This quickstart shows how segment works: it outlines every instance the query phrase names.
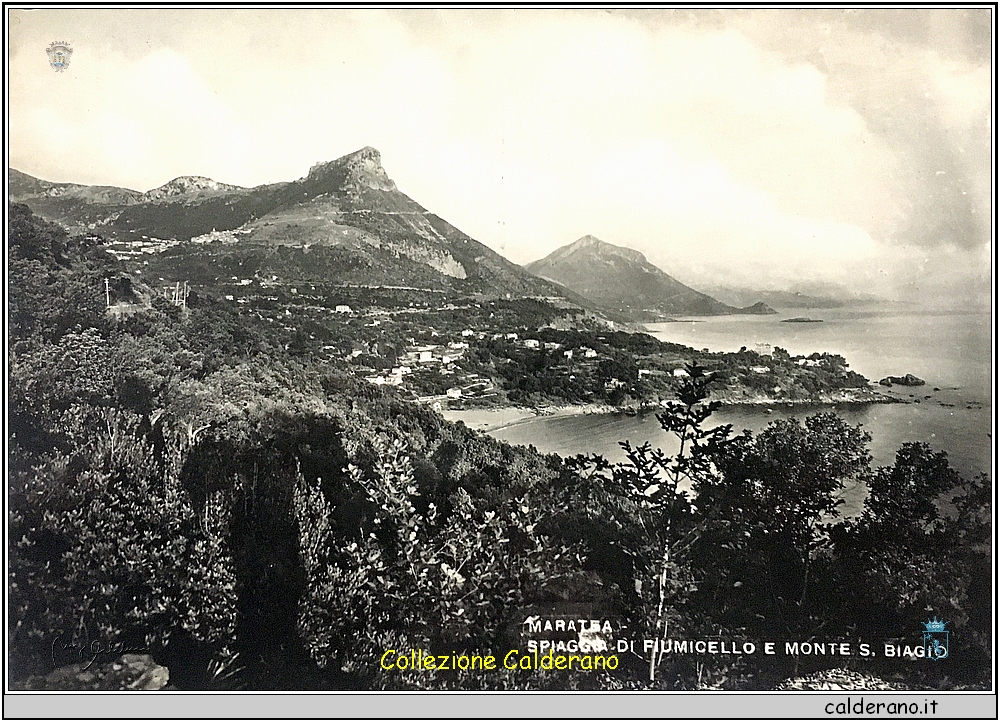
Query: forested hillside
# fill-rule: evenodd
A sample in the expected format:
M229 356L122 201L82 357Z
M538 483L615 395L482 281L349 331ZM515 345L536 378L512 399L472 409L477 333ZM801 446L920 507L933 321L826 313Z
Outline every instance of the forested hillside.
M133 278L94 236L73 237L13 204L8 227L8 552L10 681L16 687L75 659L66 639L149 650L179 689L768 689L792 675L844 666L917 688L988 688L990 667L990 486L985 477L963 481L943 456L918 443L901 448L893 467L871 470L865 432L830 414L776 422L757 435L704 427L713 375L695 365L659 417L664 428L682 438L681 453L673 458L647 447L626 449L630 462L614 466L597 457L558 458L498 442L404 399L396 390L356 381L346 370L295 351L293 334L231 305L201 302L196 295L182 308ZM504 656L511 649L525 650L521 626L528 615L582 614L613 623L605 644L637 639L636 653L621 652L614 670L386 671L380 662L387 650ZM643 640L823 641L873 645L874 656L652 654L641 649ZM940 662L884 656L882 644L918 645L923 622L933 615L950 623L951 654ZM837 517L836 491L859 479L871 488L864 513L853 521Z

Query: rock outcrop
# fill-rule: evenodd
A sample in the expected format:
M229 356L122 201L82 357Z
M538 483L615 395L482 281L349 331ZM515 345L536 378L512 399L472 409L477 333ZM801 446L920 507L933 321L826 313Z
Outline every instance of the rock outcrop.
M11 686L23 690L66 691L111 691L120 690L153 691L163 689L169 683L169 670L164 666L157 664L151 655L130 653L109 661L89 663L85 661L57 668L46 675L33 676Z
M904 685L888 682L877 677L842 668L835 668L810 675L787 680L776 687L776 691L854 691L858 690L873 691L898 691L908 689Z
M888 376L880 380L879 384L883 386L901 385L902 386L921 386L925 385L925 381L911 374L907 374L901 377L895 376Z
M174 179L163 185L148 191L142 195L141 200L145 202L170 200L182 196L187 196L201 194L222 194L246 191L247 189L241 187L223 183L201 176L183 176Z

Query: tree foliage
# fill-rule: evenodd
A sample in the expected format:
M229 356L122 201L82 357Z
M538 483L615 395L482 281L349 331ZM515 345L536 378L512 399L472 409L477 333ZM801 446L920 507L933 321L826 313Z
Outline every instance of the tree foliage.
M385 649L491 653L512 647L525 609L580 602L623 625L618 634L633 638L907 639L931 613L951 621L956 654L938 665L893 667L884 659L852 661L857 666L938 687L985 686L990 665L991 487L985 476L965 481L949 467L946 456L918 443L903 446L891 467L871 470L867 433L830 413L773 422L757 434L711 425L710 390L730 369L689 365L657 419L679 441L677 453L623 443L626 461L615 465L595 455L565 460L497 442L298 352L309 342L230 306L202 303L180 310L128 275L95 239L72 238L15 205L10 214L9 486L9 638L14 676L43 672L53 665L53 633L151 647L182 687L403 689L762 688L796 671L798 664L751 658L709 665L691 656L625 653L615 674L488 675L384 672L377 663ZM515 354L521 393L531 395L555 379L572 395L641 394L637 365L620 348L644 353L656 343L649 337L608 332L586 380L555 374L562 353L485 343L484 363ZM847 520L838 514L843 489L858 483L870 489L861 517ZM104 281L136 308L130 316L106 315ZM547 305L513 302L489 308L549 319ZM852 383L842 358L818 358L833 383ZM575 341L596 346L601 337L587 331Z

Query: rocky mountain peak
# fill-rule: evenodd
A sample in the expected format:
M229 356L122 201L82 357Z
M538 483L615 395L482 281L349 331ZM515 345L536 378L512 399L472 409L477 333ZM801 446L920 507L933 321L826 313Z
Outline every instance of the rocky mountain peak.
M345 190L357 190L364 188L385 191L397 191L395 183L391 180L381 164L381 158L378 150L370 146L366 147L335 160L315 165L310 169L308 178L316 180L329 177L336 178L338 188Z
M605 243L595 236L588 234L578 239L578 240L571 244L571 247L582 248L603 244Z
M555 252L554 257L557 253L559 258L567 258L573 255L580 253L596 257L618 257L626 259L635 263L644 264L648 263L644 255L639 251L607 243L596 237L588 234L580 238L576 241Z

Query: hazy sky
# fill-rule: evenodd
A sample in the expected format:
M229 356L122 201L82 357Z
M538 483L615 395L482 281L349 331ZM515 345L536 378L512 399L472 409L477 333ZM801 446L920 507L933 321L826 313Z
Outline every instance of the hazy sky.
M9 165L47 180L152 188L180 175L203 175L244 186L301 178L311 165L372 144L401 191L518 263L527 263L587 233L643 251L654 262L689 284L808 289L830 284L906 298L951 299L989 287L991 227L991 10L358 10L190 10L9 10ZM44 48L52 41L68 41L74 49L69 69L59 74L50 68Z

